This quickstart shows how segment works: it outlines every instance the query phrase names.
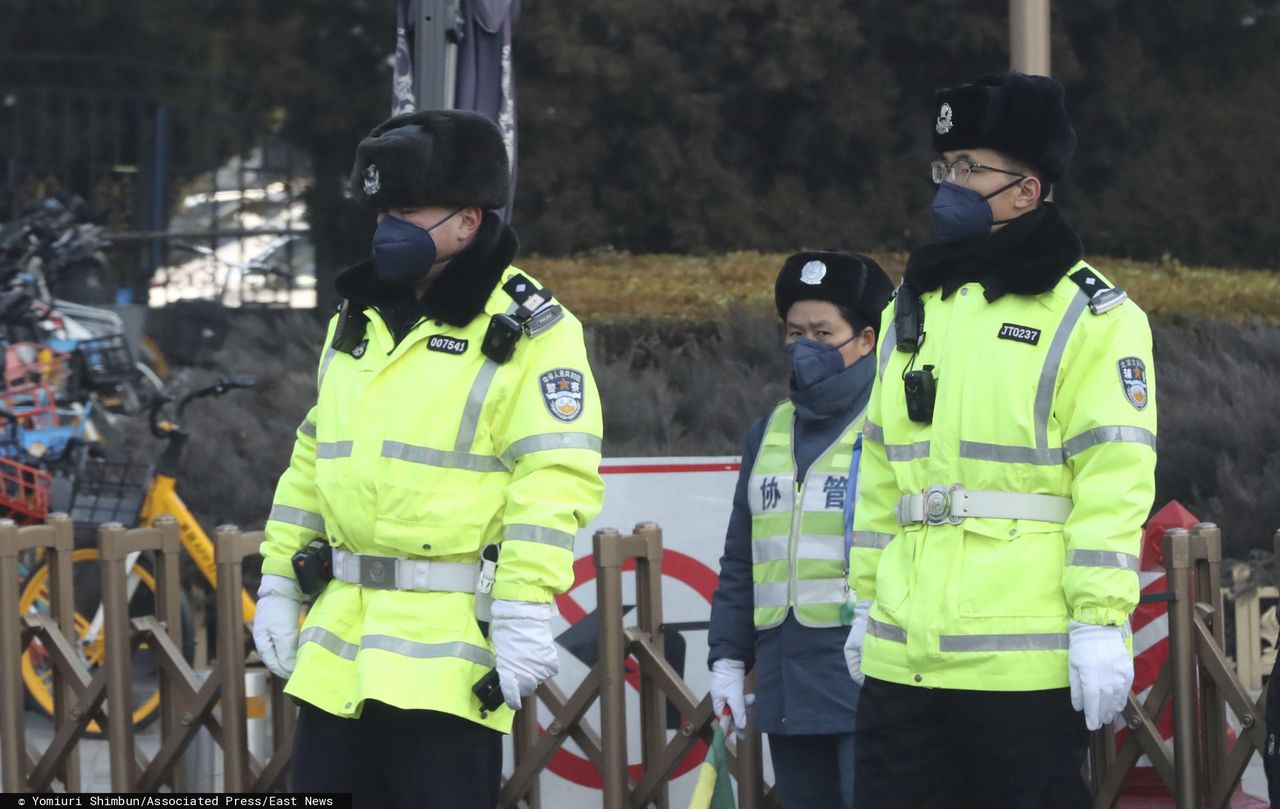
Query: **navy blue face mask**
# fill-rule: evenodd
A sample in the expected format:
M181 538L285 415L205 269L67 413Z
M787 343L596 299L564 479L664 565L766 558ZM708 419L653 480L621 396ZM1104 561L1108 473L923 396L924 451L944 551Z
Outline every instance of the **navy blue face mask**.
M785 347L785 353L791 369L793 383L797 390L805 390L843 371L846 365L839 349L856 339L855 335L838 346L834 346L806 338L799 338Z
M375 274L379 280L390 285L409 286L425 278L437 259L437 247L430 232L457 214L461 207L427 229L388 214L382 217L374 233L372 246Z
M993 214L988 201L992 198L1015 185L1024 178L1020 177L985 196L969 188L945 181L940 184L930 208L934 238L939 242L947 244L959 244L977 241L989 234L992 225L1003 224L1011 220L993 221Z

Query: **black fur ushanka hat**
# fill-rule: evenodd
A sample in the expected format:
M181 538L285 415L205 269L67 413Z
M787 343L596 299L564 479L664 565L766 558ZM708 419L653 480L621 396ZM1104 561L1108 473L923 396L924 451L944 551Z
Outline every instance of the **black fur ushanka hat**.
M832 251L805 251L788 257L780 271L775 284L775 303L779 316L785 320L788 311L795 302L803 300L821 300L849 308L867 325L878 331L882 312L892 296L894 287L888 276L875 261L864 255Z
M1002 74L984 76L976 82L938 90L934 95L933 111L935 115L933 141L935 151L942 152L976 148L993 149L1028 164L1037 170L1045 182L1058 182L1067 173L1076 145L1076 134L1067 117L1063 86L1053 78L1010 71Z
M501 208L508 203L510 180L508 156L501 132L490 119L479 113L463 110L423 110L396 115L381 123L358 145L349 188L358 203L378 210L419 206Z

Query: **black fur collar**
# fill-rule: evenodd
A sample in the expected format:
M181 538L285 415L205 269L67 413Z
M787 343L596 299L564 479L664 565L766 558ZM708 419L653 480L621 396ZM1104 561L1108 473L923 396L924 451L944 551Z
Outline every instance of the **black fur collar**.
M439 320L458 327L465 326L480 314L502 274L512 263L519 248L515 231L495 214L486 211L475 241L464 251L453 258L415 307L412 288L385 284L376 277L371 259L352 266L338 276L334 285L338 295L360 306L372 306L378 309L397 338L420 317Z
M1083 258L1084 248L1075 232L1063 219L1056 205L1046 202L1035 211L1020 217L978 243L954 246L930 242L910 254L903 282L919 293L941 288L945 299L966 283L975 281L983 284L986 300L993 302L1006 294L1037 295L1053 289L1070 268Z

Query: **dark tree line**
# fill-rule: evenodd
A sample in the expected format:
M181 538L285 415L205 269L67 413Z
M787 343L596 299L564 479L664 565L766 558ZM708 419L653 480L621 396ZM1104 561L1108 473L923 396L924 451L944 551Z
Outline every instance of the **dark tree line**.
M571 3L526 0L516 30L517 96L521 159L516 218L526 249L549 255L613 247L637 252L708 252L738 249L789 250L804 246L909 248L926 240L933 89L1008 65L1007 0L731 0L577 0ZM1280 109L1271 90L1280 84L1280 4L1273 0L1165 0L1061 0L1054 4L1052 69L1065 84L1081 141L1074 170L1056 194L1093 253L1229 265L1280 266ZM268 129L306 153L316 177L307 199L323 273L367 253L370 221L342 198L354 143L387 113L394 18L391 0L76 0L3 0L0 55L35 51L130 59L216 76L215 103L226 126ZM139 79L138 92L179 92L165 72ZM0 84L50 78L9 74Z

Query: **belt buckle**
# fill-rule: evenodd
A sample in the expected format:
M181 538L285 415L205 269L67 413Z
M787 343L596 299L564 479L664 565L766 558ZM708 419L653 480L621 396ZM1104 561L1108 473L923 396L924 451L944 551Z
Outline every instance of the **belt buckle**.
M951 521L951 502L950 491L945 486L934 486L924 492L924 521L930 525L941 525Z
M374 556L364 556L360 558L359 573L359 586L377 589L396 589L396 559Z

